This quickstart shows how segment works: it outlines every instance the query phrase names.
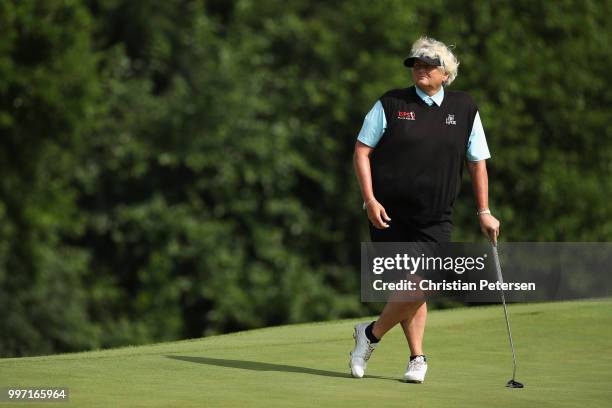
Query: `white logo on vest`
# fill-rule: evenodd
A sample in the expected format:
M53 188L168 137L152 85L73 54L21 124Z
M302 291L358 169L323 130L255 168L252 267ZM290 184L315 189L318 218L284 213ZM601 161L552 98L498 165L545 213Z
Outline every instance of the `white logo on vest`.
M455 116L454 114L448 114L447 118L445 123L448 125L456 125Z

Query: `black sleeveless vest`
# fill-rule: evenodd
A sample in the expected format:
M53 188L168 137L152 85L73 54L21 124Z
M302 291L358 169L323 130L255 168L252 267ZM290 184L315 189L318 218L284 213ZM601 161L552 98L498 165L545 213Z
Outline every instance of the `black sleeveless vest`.
M452 208L460 189L463 165L465 159L467 147L477 108L471 97L465 92L445 90L444 99L440 107L436 105L429 106L417 95L414 87L389 91L380 98L388 126L370 157L374 195L383 205L392 219L396 217L413 223L422 224L444 221L451 221Z

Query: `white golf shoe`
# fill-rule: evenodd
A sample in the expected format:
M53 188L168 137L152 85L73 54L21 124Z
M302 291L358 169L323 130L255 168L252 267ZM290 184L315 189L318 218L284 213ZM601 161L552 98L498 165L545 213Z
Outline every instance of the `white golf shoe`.
M427 364L425 356L417 356L417 357L409 361L406 371L403 377L403 381L407 382L416 383L424 383L425 375L427 371Z
M355 348L350 354L350 359L349 366L351 369L352 376L356 378L361 378L364 376L368 361L372 353L376 347L378 343L371 343L368 339L365 333L365 329L369 326L370 322L358 324L355 327L353 337L355 340Z

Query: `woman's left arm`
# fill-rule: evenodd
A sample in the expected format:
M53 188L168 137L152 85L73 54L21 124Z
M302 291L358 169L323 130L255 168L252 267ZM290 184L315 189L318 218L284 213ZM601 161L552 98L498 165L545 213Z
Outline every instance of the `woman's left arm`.
M474 194L477 205L481 230L486 237L495 244L497 244L497 240L500 230L500 223L490 212L488 205L488 177L485 160L480 160L478 161L468 161L467 166L471 177Z

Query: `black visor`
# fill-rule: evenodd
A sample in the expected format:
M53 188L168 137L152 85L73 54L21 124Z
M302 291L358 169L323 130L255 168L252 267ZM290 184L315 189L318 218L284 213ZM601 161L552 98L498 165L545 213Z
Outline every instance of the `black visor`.
M409 57L404 60L404 65L407 67L413 67L416 60L419 60L433 66L440 66L442 65L439 58L432 58L425 56L411 56L413 57Z

